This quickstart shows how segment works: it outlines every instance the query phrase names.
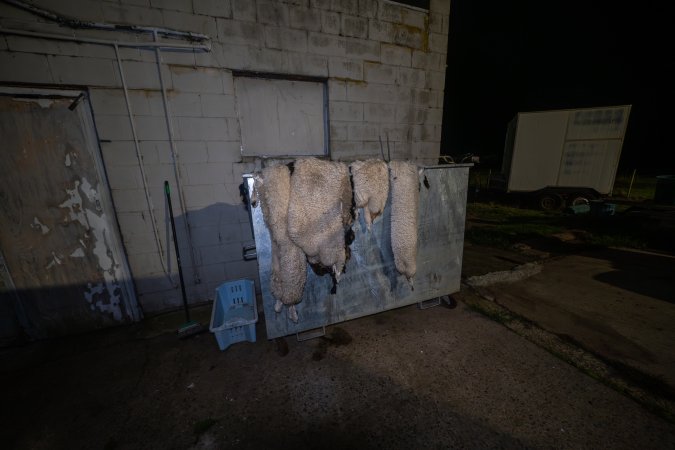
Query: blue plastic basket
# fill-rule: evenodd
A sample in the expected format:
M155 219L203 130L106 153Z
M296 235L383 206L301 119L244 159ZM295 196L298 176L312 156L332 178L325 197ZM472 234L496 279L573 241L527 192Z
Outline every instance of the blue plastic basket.
M220 350L224 350L234 343L245 341L256 342L255 324L258 319L257 307L255 297L254 281L247 279L242 279L224 283L216 289L216 294L213 306L210 326L210 330L215 336Z

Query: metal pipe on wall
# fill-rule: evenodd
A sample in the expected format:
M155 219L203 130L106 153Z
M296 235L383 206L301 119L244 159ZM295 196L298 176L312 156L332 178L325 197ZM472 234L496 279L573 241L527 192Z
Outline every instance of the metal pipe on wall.
M81 20L65 16L39 7L35 5L18 0L3 0L4 2L17 8L22 9L40 17L48 19L68 27L78 29L92 29L106 31L122 31L153 34L157 32L164 36L199 41L208 41L209 37L203 34L176 30L158 27L149 27L119 24L114 24L94 22Z
M180 168L178 162L179 158L174 136L173 125L171 119L170 109L162 69L162 61L160 49L155 46L155 53L159 76L160 84L165 114L166 123L168 131L170 146L172 154L174 173L176 178L179 201L181 209L185 219L184 222L189 246L193 272L193 280L197 285L201 282L195 259L193 242L191 230L189 222L188 211L185 205L185 199ZM156 31L153 38L157 41L158 36Z
M166 50L191 50L209 52L211 49L210 45L206 45L202 44L198 45L189 44L154 42L130 42L93 38L88 38L32 31L11 29L0 27L0 34L16 35L20 36L49 39L74 42L79 43L85 43L123 47L132 48L144 48L151 49L156 48Z
M175 284L171 279L170 272L165 262L165 257L159 234L157 222L153 212L154 208L149 191L147 177L142 155L140 150L140 146L130 101L125 77L121 59L119 53L119 49L116 43L114 47L119 72L124 94L126 106L130 122L131 129L136 155L141 173L144 193L150 217L157 249L160 255L161 264L164 272L172 283Z

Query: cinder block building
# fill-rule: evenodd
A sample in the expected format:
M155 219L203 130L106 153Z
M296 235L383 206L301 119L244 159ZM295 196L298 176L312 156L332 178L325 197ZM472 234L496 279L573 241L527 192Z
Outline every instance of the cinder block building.
M192 303L213 299L214 288L225 280L244 277L257 279L256 261L243 261L242 248L253 243L249 217L241 196L242 175L260 167L262 158L315 155L341 161L377 157L387 151L392 158L435 164L439 157L450 0L403 2L380 0L77 0L66 2L15 0L0 3L0 129L2 141L0 244L3 300L0 304L0 339L11 339L22 334L39 338L131 321L181 305L164 183L169 181L188 296Z

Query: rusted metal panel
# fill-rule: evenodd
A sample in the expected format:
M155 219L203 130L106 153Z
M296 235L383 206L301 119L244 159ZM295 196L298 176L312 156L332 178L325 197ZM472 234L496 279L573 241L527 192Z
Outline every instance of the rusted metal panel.
M362 213L352 227L356 237L351 246L351 257L341 278L335 294L331 295L332 282L329 276L318 276L309 268L302 302L297 305L299 320L297 324L288 320L285 309L278 315L274 310L274 299L270 290L271 258L271 241L260 206L250 208L255 237L265 321L268 339L293 334L458 292L460 288L469 165L426 167L421 176L418 234L417 272L414 278L414 291L405 278L396 271L390 243L390 198L387 203L383 215L373 223L370 233L366 229ZM253 190L253 178L247 178L249 192Z
M74 108L72 98L26 98L6 96L0 98L0 134L4 139L3 162L0 168L0 244L15 290L3 289L3 297L17 295L29 325L28 333L35 338L49 337L98 328L138 319L139 315L109 196L108 189L94 137L93 124L86 101Z

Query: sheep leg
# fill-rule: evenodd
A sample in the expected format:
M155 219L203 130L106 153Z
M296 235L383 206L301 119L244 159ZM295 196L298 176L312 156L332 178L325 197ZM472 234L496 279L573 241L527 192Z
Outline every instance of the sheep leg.
M367 230L370 231L371 229L372 220L371 213L368 207L369 206L367 206L363 208L364 212L364 217L366 224Z
M295 305L290 305L288 308L288 318L295 323L299 322L298 321L298 316L297 311Z

